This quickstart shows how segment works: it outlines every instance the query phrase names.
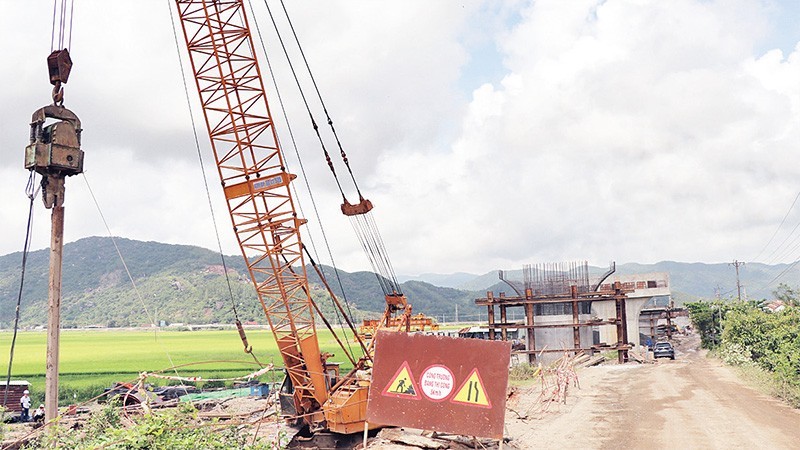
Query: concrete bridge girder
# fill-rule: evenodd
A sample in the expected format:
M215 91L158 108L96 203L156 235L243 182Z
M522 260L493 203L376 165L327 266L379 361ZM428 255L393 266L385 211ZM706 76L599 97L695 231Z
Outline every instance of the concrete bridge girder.
M655 297L669 296L670 292L669 288L652 288L648 289L637 290L627 296L625 301L626 305L626 314L627 318L626 325L628 341L638 346L641 345L640 338L639 323L641 311L647 303ZM592 303L592 315L604 319L611 319L615 318L616 310L614 301L597 301ZM599 326L600 342L604 342L612 345L618 341L615 325Z

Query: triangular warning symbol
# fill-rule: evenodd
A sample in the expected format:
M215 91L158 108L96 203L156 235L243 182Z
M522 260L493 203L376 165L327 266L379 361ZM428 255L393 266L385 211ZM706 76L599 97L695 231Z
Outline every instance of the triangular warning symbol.
M491 408L491 402L487 396L485 388L477 368L475 368L467 378L450 401L454 403L460 403L472 406L488 408Z
M421 398L419 389L411 374L411 370L407 362L404 362L391 379L391 380L383 390L381 395L393 397L418 400Z

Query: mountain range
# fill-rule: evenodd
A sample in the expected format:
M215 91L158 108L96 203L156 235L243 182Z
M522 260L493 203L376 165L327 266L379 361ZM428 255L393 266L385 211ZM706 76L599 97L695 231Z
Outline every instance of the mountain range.
M135 326L153 323L231 323L234 319L234 305L241 321L267 322L240 256L225 256L224 261L218 253L200 247L137 241L122 238L90 237L66 244L63 252L62 323L65 328L83 326ZM485 296L486 291L509 291L508 286L499 281L497 271L482 274L428 274L398 277L402 289L414 306L414 313L421 312L445 321L459 320L485 320L485 311L474 304L474 299ZM718 291L723 299L737 296L735 269L729 264L682 263L665 261L653 264L625 263L616 266L617 273L624 274L655 272L669 272L673 297L678 303L703 298L713 298ZM337 296L345 301L349 314L356 320L379 316L385 304L376 275L371 272L346 272L322 265L322 270ZM25 269L19 320L24 327L46 324L48 287L49 250L30 251ZM758 299L769 298L779 282L795 286L800 285L800 272L785 264L769 265L754 263L740 267L740 281L743 286L743 295ZM0 256L0 328L12 326L20 286L22 252ZM326 316L335 317L334 309L313 269L308 269L313 295ZM522 269L506 271L507 278L522 280ZM593 267L589 271L598 274L606 269Z

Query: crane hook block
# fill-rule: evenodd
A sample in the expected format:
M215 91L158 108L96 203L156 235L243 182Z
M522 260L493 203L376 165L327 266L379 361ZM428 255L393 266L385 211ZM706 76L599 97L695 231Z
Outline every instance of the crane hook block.
M360 198L362 199L358 204L352 205L346 200L341 206L342 213L347 216L363 215L369 212L373 207L372 203L367 199Z
M67 49L53 51L47 59L50 81L52 85L66 84L67 83L72 66L72 61Z

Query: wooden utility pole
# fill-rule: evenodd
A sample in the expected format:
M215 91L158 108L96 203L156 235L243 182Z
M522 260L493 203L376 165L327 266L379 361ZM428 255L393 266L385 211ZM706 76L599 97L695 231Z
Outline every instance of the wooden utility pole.
M46 421L58 416L58 376L59 356L61 288L62 274L63 233L64 219L64 206L54 206L52 210L51 219L52 225L50 250L48 320L48 332L46 362L45 411Z
M739 273L739 267L745 265L745 262L741 262L737 260L734 260L734 262L729 264L734 266L736 271L736 280L737 286L738 300L741 301L741 287Z

